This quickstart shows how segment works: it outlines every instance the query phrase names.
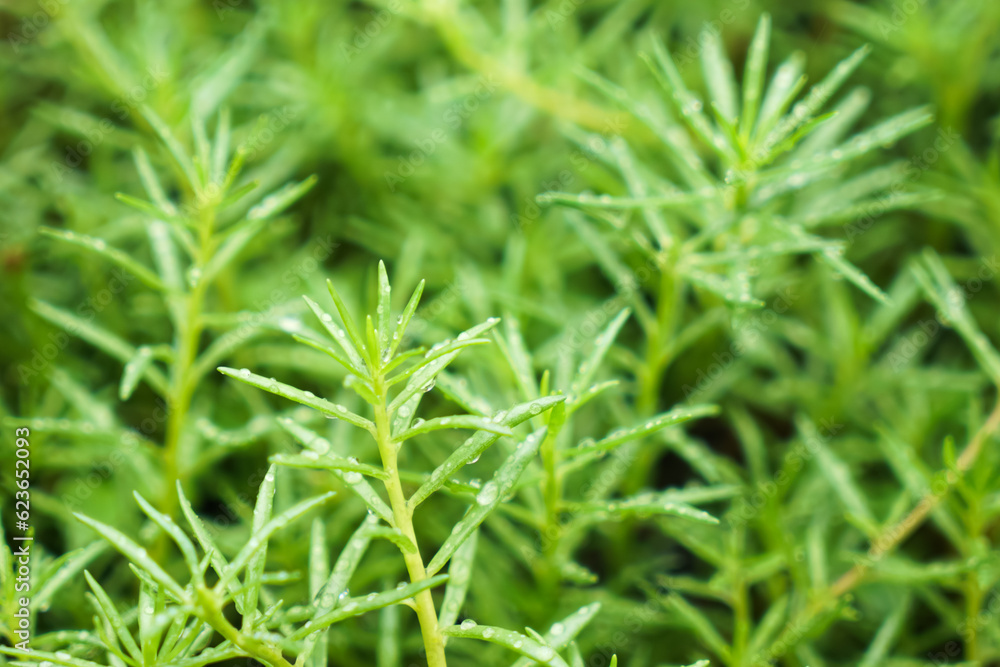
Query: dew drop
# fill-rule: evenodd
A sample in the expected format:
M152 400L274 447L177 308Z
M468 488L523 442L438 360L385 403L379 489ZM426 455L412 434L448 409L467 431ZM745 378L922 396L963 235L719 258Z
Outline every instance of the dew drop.
M248 378L252 375L248 368L244 368L239 371L239 373L240 377L244 378Z
M301 327L300 323L297 319L290 317L284 317L279 320L278 325L283 331L290 332L298 331Z
M466 619L462 621L460 627L464 630L470 630L478 625L475 620L470 619Z
M495 482L488 482L476 496L476 503L482 506L488 505L496 501L499 491Z

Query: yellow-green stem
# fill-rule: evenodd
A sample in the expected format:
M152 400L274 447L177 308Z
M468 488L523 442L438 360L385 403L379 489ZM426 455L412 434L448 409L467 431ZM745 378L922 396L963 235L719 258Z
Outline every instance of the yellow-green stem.
M203 328L201 318L207 284L199 279L183 299L183 308L178 309L177 313L181 320L176 322L177 330L175 336L175 355L171 368L168 401L168 412L163 452L165 479L162 510L171 517L177 510L177 501L175 489L177 481L182 481L179 466L178 455L187 415L195 388L190 374L197 356L199 343ZM202 209L199 231L199 256L195 259L194 267L200 273L210 259L213 251L212 238L215 219L214 206Z
M412 553L402 552L411 582L416 583L428 578L420 552L412 521L412 514L404 495L398 469L396 443L392 441L388 411L386 405L386 389L384 377L378 373L374 382L375 395L380 399L375 411L376 437L384 470L389 476L384 482L389 498L395 526L417 549ZM446 661L443 638L439 630L437 613L430 590L424 590L415 596L414 601L428 662L428 667L446 667Z
M284 657L278 647L243 634L228 621L223 614L219 599L212 590L203 588L197 589L200 612L203 620L233 644L250 657L272 667L294 667Z

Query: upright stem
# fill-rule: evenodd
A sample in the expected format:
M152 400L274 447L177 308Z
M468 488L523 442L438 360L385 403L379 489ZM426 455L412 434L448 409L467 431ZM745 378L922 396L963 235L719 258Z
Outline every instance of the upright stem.
M664 352L665 347L674 335L675 312L678 305L676 296L679 286L675 279L673 260L661 267L656 306L656 319L652 329L647 331L645 369L639 378L640 386L637 406L640 415L647 416L656 412L659 400L659 394L668 359Z
M191 376L191 370L197 357L199 342L203 328L201 317L207 286L205 282L198 280L183 299L183 308L178 309L179 321L175 323L175 355L171 369L168 399L168 412L164 445L164 456L165 484L162 510L170 517L177 511L176 482L181 479L178 457L182 435L185 428L187 415L195 388ZM210 259L213 251L212 238L215 219L214 206L208 205L202 209L199 230L199 255L192 266L200 273Z
M389 476L384 482L389 498L395 526L417 549L412 553L402 552L411 582L415 583L428 579L413 526L411 511L407 504L398 472L396 443L392 441L388 411L386 405L387 390L384 377L379 371L374 379L375 394L380 400L375 409L376 438L384 470ZM443 639L438 626L438 618L431 592L426 589L415 596L415 606L427 656L428 667L447 667Z
M973 569L966 574L965 589L966 617L965 654L966 659L973 662L978 662L981 658L979 644L979 630L980 622L979 617L982 610L984 592L979 580L979 573L978 569ZM981 538L983 530L982 514L980 510L980 496L970 493L967 523L967 532L969 539L969 546L966 556L974 559L978 551L977 544Z

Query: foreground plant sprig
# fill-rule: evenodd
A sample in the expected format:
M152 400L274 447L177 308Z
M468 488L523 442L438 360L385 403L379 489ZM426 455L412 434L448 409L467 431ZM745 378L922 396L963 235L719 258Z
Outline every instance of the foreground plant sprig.
M155 267L151 268L102 239L59 229L41 228L42 234L94 254L124 272L137 278L162 301L174 335L170 343L134 345L101 325L60 307L37 299L31 304L35 313L89 343L124 364L119 387L119 399L127 401L143 381L167 403L162 447L157 451L162 463L163 484L157 506L172 517L177 511L173 489L176 481L187 482L193 470L204 464L204 457L194 457L196 464L184 462L192 456L190 407L202 380L218 362L248 340L264 332L268 325L248 327L201 350L200 341L206 330L206 311L219 279L236 266L242 252L266 229L267 225L310 190L317 183L314 176L262 196L256 180L238 184L250 150L243 143L230 151L233 132L228 111L219 112L215 135L209 142L204 118L194 116L191 123L197 149L190 155L169 126L151 108L142 108L143 115L182 175L179 185L187 195L179 202L170 201L147 153L138 146L133 151L135 166L149 201L119 192L116 199L140 212Z
M433 387L437 376L466 348L490 342L482 336L500 321L491 319L429 349L399 350L422 294L424 283L419 285L401 313L394 321L391 312L391 290L384 264L378 264L378 302L375 317L367 316L362 327L357 325L332 283L327 283L342 326L310 298L305 301L338 347L332 347L324 342L296 336L299 341L327 354L348 371L346 384L371 406L371 419L308 392L253 373L247 369L219 368L221 373L313 408L330 418L342 420L367 432L378 446L381 468L337 456L323 438L287 420L283 425L308 448L300 457L275 457L275 461L288 465L329 469L365 501L372 513L390 525L389 539L399 547L412 585L419 586L430 580L454 557L459 557L466 572L471 566L475 548L463 549L474 537L478 528L513 489L546 437L544 425L522 439L492 477L475 495L471 506L430 561L425 563L412 519L419 504L444 486L458 469L474 461L502 437L515 437L514 428L564 401L564 396L545 396L488 416L467 414L423 420L414 418L423 395ZM430 474L409 498L404 490L398 457L402 444L418 436L445 429L471 429L477 432ZM439 615L429 589L417 593L414 602L430 667L446 666L445 637L440 626L455 622L468 585L468 576L457 577L446 593L446 604ZM364 479L374 477L382 482L389 503ZM564 664L551 646L540 653L551 657L543 664ZM310 646L300 655L299 664L309 658Z

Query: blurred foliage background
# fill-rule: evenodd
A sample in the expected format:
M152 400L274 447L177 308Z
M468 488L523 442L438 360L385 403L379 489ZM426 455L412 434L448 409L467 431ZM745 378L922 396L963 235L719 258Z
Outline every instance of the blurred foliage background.
M642 277L643 253L623 250L622 261L638 278L637 293L624 298L597 252L630 243L635 213L606 218L596 252L566 209L537 203L535 197L550 190L622 194L624 178L587 143L623 139L653 172L664 164L660 144L647 126L588 82L589 70L622 87L640 104L663 105L663 93L639 56L654 34L664 37L689 87L705 90L700 59L707 33L717 34L739 77L761 13L771 14L771 71L792 52L802 51L811 83L865 42L874 50L833 100L856 96L860 126L927 104L935 121L865 159L897 168L896 181L935 195L912 207L858 210L823 234L847 243L846 256L893 299L885 306L822 264L794 255L755 268L754 296L766 304L767 319L694 287L685 291L670 358L651 371L643 329L627 321L598 375L623 382L576 418L579 435L595 437L686 400L691 386L722 413L648 442L630 456L614 494L700 485L729 485L733 493L703 505L723 523L696 527L672 518L635 518L593 524L574 539L572 567L559 573L523 554L545 541L503 512L486 522L467 615L499 625L544 627L592 600L605 604L580 644L585 653L630 666L684 664L708 657L714 664L855 665L1000 664L1000 485L997 448L987 417L997 396L991 376L953 328L938 326L912 267L926 247L940 255L987 342L1000 340L997 248L1000 243L1000 4L989 0L612 2L411 0L356 2L7 0L0 5L0 371L1 459L12 462L12 427L33 427L33 519L39 546L53 557L90 544L94 535L69 514L80 511L136 535L144 524L130 494L164 495L160 456L167 428L163 400L145 384L120 401L122 362L54 326L35 300L57 305L137 346L162 344L173 336L161 303L144 286L95 257L38 232L44 226L99 237L150 265L146 217L114 195L144 196L132 150L144 148L173 201L189 201L193 194L141 109L147 105L193 150L192 118L229 114L235 143L248 148L244 176L266 192L316 174L319 184L262 230L208 295L201 348L250 321L253 333L224 359L349 402L338 367L287 340L288 323L305 314L301 293L319 299L331 277L358 312L374 303L377 261L386 260L398 295L429 283L414 331L418 342L434 342L497 314L516 324L534 377L576 363L579 342L634 298L655 308L662 285ZM294 447L272 416L301 413L209 373L196 390L183 436L182 480L203 516L214 516L230 546L240 546L267 456ZM865 560L871 542L912 510L978 431L985 441L972 475L957 482L896 550L842 590L837 579ZM509 358L493 346L463 356L457 373L498 408L523 391ZM38 614L38 632L85 627L90 619L82 581L69 581ZM376 621L363 619L330 633L333 665L373 665ZM343 492L325 509L331 549L340 548L364 514L364 505ZM134 584L118 555L96 549L87 568L123 601L134 599ZM287 533L270 555L275 570L300 569L308 543L302 526ZM400 572L391 550L378 547L351 584L364 589ZM323 475L286 470L278 497L338 487ZM423 534L442 541L459 513L446 504L421 517ZM786 485L772 483L791 451L822 442ZM456 646L456 664L509 664L504 653ZM402 654L417 661L419 632L405 618ZM362 460L374 454L334 427L329 434ZM436 460L457 443L444 437L413 461ZM836 205L837 191L819 191L799 209ZM1 490L7 531L13 487L5 470Z

